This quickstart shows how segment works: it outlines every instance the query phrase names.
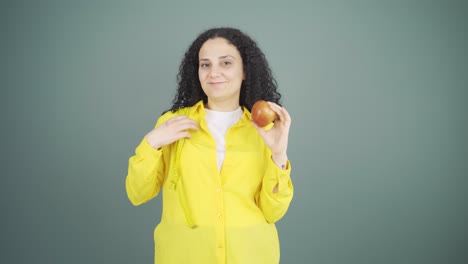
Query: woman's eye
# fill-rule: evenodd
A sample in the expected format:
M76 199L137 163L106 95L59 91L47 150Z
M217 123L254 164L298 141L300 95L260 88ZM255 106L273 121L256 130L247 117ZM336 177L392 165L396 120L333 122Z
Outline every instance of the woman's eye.
M205 64L201 64L200 66L201 68L205 68L209 67L209 64L203 63Z
M226 61L222 63L225 65L229 65L233 64L229 61Z

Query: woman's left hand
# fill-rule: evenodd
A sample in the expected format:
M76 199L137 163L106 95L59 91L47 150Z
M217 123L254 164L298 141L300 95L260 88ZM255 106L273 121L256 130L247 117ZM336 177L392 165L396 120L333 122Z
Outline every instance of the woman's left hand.
M289 114L285 108L278 105L272 102L268 102L273 111L279 116L274 122L274 124L272 128L268 130L258 127L253 121L252 123L257 130L260 135L263 139L265 143L270 149L272 153L272 156L279 156L286 155L287 148L288 144L288 140L289 130L291 122L291 118Z

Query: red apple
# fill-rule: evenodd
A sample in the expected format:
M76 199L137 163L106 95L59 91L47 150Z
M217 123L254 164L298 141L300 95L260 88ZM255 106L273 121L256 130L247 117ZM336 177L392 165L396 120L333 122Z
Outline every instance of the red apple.
M264 127L275 120L277 117L277 115L266 101L262 100L258 100L253 106L251 112L253 121L260 127Z

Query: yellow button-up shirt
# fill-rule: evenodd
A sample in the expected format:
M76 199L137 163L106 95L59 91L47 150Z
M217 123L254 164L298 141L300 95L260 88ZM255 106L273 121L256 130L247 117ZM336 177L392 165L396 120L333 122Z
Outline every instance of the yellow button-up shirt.
M271 160L271 152L251 123L251 114L245 107L241 119L228 130L225 137L226 147L225 159L220 172L217 166L216 143L210 133L206 123L203 102L201 101L194 106L181 109L175 113L167 112L158 119L156 127L170 118L183 114L193 119L199 124L200 130L190 131L192 138L183 139L157 150L152 148L144 138L130 159L126 181L126 188L129 199L134 205L140 205L154 198L162 188L163 194L162 217L154 232L155 248L155 264L268 264L279 263L280 256L278 234L274 223L286 213L293 196L293 187L290 177L290 165L288 160L285 170L280 168ZM278 192L273 193L273 189L278 184Z

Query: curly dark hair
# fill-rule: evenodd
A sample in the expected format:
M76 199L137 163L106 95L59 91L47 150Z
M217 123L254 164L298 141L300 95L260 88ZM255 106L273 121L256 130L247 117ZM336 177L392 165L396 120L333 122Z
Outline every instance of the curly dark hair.
M193 42L186 52L179 68L179 72L177 76L178 88L170 111L174 112L181 108L192 106L202 99L207 104L207 97L202 88L200 83L198 74L199 62L199 51L203 44L208 40L220 37L225 39L237 48L242 58L245 75L245 79L242 83L240 93L240 105L246 107L250 112L254 103L260 99L273 102L280 104L281 95L277 90L277 82L273 77L264 54L259 48L254 40L244 33L234 28L222 27L220 28L212 28L200 34Z

